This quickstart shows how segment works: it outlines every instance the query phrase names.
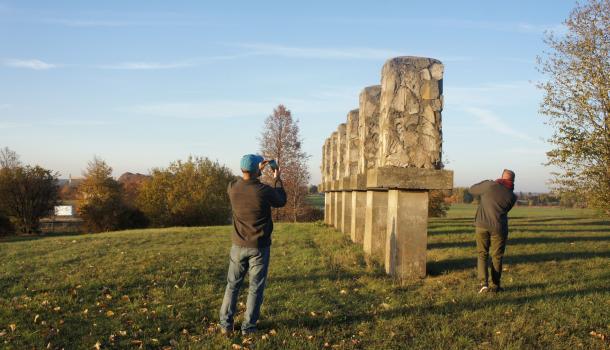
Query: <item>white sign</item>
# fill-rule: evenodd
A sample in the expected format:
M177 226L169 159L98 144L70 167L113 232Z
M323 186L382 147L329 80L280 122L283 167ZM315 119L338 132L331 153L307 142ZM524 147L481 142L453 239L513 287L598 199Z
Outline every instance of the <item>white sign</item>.
M65 206L54 206L55 216L72 216L73 214L73 206L69 205Z

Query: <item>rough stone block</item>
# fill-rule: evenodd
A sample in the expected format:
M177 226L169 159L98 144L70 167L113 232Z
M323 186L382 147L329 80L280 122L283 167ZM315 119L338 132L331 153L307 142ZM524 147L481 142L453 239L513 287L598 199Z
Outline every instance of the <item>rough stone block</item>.
M442 64L437 60L429 58L415 57L397 57L387 61L382 70L379 131L380 139L377 166L413 167L431 169L442 169L442 138L440 118L440 110L437 103L434 110L429 102L441 98L442 90L442 80L434 78L442 74ZM428 70L432 79L426 79ZM431 119L429 108L434 115Z
M381 89L380 85L366 87L360 94L359 99L359 149L360 153L358 161L358 172L364 174L368 170L377 166L377 161L380 141L379 132L380 112L379 107Z

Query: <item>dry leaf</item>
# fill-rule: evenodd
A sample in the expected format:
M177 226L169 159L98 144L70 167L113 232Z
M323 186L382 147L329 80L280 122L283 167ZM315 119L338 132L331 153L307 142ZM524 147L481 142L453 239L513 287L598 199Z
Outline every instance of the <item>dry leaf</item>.
M262 340L268 340L269 338L270 337L266 334L263 334L261 337Z
M347 294L347 291L343 289L341 291L340 289L340 294L344 295Z
M57 312L61 310L61 307L60 306L56 306L56 307L52 309Z
M232 344L232 349L237 350L242 349L242 346L238 344Z
M277 336L277 331L274 329L272 329L269 331L269 335L275 336L276 334Z
M123 330L120 330L119 333L119 335L124 336L128 335L127 334L127 332Z
M313 311L311 311L310 314L312 317L316 317L316 313Z
M109 309L106 313L107 318L108 317L112 317L114 314L114 312L110 310Z
M121 298L122 301L128 302L130 301L130 297L127 295L123 295Z
M101 346L101 344L98 340L93 347L97 350L100 350Z
M40 316L37 314L36 316L35 314L34 321L32 322L36 323Z
M16 324L9 324L9 328L13 333L16 329Z

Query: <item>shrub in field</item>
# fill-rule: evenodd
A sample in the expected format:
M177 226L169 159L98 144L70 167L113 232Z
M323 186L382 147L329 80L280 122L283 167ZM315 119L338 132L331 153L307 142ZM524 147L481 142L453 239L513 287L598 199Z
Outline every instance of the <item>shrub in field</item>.
M38 166L24 166L19 165L12 167L6 167L0 168L0 210L4 211L7 216L11 218L12 222L21 233L35 233L39 231L39 222L42 217L50 213L53 209L58 199L57 175L48 170Z
M432 190L429 192L428 215L430 217L445 217L450 206L444 199L450 194L446 191L440 190Z
M87 169L84 175L84 179L79 186L79 201L77 210L83 221L84 226L87 231L92 232L110 231L122 228L122 220L126 209L127 209L123 201L123 194L122 185L111 177L112 168L99 158L95 157L88 165Z
M150 179L142 184L137 199L138 207L147 217L153 226L182 226L215 225L228 224L230 216L230 204L227 192L227 184L236 177L228 168L206 158L190 157L185 161L176 161L170 164L168 168L161 168L153 169Z

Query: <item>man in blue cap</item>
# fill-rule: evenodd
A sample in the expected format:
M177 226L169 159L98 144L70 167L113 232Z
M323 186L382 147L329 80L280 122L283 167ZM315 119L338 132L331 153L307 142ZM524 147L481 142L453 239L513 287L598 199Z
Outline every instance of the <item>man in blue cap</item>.
M273 167L274 187L259 182L260 173L269 162L259 155L249 154L242 157L240 165L243 176L228 184L228 192L232 208L232 218L234 229L232 235L232 243L226 288L220 312L220 329L223 334L227 334L233 330L233 318L235 314L238 294L246 273L249 272L249 289L243 323L241 328L242 334L246 335L257 330L256 325L260 312L268 269L270 255L271 235L273 228L271 208L283 207L286 203L286 193L283 189L279 167Z

